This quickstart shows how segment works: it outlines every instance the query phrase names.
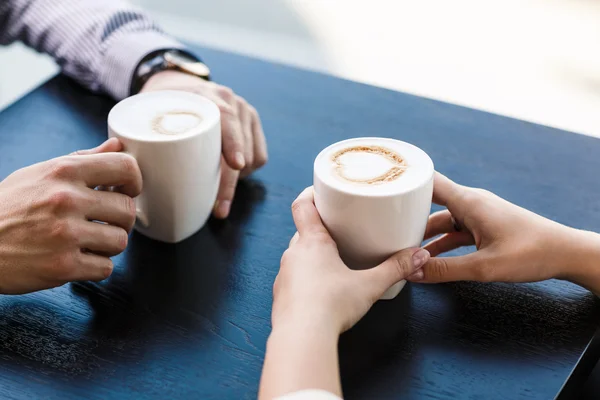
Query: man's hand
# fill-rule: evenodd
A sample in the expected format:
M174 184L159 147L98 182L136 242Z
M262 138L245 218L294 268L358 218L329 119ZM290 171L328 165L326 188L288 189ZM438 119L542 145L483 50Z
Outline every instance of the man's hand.
M19 294L59 286L70 281L91 280L97 281L105 279L111 274L113 266L109 257L121 253L127 245L128 235L135 221L135 207L133 199L142 190L142 176L135 159L121 152L121 143L116 139L111 139L95 149L83 151L41 163L16 171L0 183L0 294ZM94 190L98 186L116 186L120 193Z
M197 93L215 102L221 112L222 139L223 147L221 182L214 210L215 218L226 218L229 214L239 177L244 178L265 164L268 158L266 141L257 111L241 97L237 95L229 88L184 73L173 71L165 71L153 75L143 87L141 92L160 90L179 90Z

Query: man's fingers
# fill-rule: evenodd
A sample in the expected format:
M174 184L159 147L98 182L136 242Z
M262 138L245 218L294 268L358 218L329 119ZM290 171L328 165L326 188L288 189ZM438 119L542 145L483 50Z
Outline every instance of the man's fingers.
M86 208L86 218L89 220L101 221L121 228L129 232L131 231L135 222L136 218L135 201L130 197L121 193L106 191L92 190L92 194L90 203Z
M256 170L260 168L266 164L268 160L268 152L266 140L259 115L255 108L250 105L247 105L251 119L251 129L253 149L253 164L249 167L248 165L242 172L242 177L246 177Z
M125 230L117 226L89 221L85 221L81 227L81 231L79 244L82 249L86 249L90 252L107 256L114 256L123 252L127 246L128 240L128 235Z
M81 180L90 188L94 188L100 186L113 186L118 187L119 191L131 197L135 197L140 194L142 187L142 175L136 160L128 154L111 152L106 153L63 157L56 159L52 167L52 172L61 178L72 180Z
M218 193L214 208L214 215L216 218L223 219L227 218L230 212L231 206L235 193L239 178L240 171L238 170L232 169L222 157L221 162L221 179Z
M250 106L250 108L252 119L252 129L254 140L254 162L255 170L263 166L267 163L268 159L268 150L265 136L259 114L254 107Z
M79 267L76 271L76 276L69 280L76 281L101 281L108 278L111 274L113 270L113 263L108 256L99 255L91 253L82 252L80 258Z
M244 140L243 144L244 146L244 151L245 167L241 172L241 176L244 177L248 175L253 171L254 157L254 140L252 132L252 116L250 113L247 102L239 96L236 96L237 111Z
M433 257L437 256L455 249L460 247L474 245L475 241L472 235L468 232L453 232L444 235L434 240L427 244L424 248L428 250Z
M480 251L463 256L451 257L431 257L422 269L423 275L414 274L408 277L406 280L423 283L433 283L457 281L468 280L481 280L482 275L481 272L484 267L484 254Z
M123 150L123 146L119 139L115 138L110 138L104 142L100 145L92 149L80 150L71 153L71 155L83 155L96 154L110 152L119 152Z
M246 161L244 155L244 137L237 110L237 106L233 92L229 89L224 87L218 87L216 96L210 97L216 104L220 110L221 118L222 141L223 147L222 151L226 162L232 169L241 170L246 166Z
M319 233L328 232L325 228L314 204L314 193L312 187L308 187L299 195L292 205L292 214L298 232L301 236L305 233Z
M404 279L418 270L431 258L427 250L415 248L400 251L389 258L380 265L368 270L356 271L356 273L362 275L361 279L368 283L370 294L374 300L378 299L382 296L384 292L396 283Z
M428 221L424 237L424 241L443 233L448 233L454 231L454 222L451 215L450 211L446 210L442 210L434 213L430 215Z

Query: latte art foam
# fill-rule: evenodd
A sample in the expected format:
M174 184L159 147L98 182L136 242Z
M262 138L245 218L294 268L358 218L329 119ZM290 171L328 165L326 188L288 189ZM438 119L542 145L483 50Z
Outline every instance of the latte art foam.
M336 143L323 150L315 159L314 170L315 177L324 182L328 186L333 187L341 191L366 196L383 196L410 191L429 182L434 174L433 163L427 154L420 149L408 143L396 140L384 138L367 138L352 139Z
M202 121L202 119L200 115L192 111L186 111L178 110L176 111L169 111L158 115L153 119L151 123L153 131L160 134L173 135L183 134L199 126Z
M202 133L220 121L219 110L212 101L196 94L182 91L156 91L138 94L123 100L114 107L109 114L108 121L113 130L121 136L136 140L153 141L173 141L184 140Z
M335 173L342 179L359 184L374 185L381 184L392 181L400 177L407 168L405 160L397 153L391 150L381 146L363 146L365 145L345 148L333 154L332 159L334 166Z

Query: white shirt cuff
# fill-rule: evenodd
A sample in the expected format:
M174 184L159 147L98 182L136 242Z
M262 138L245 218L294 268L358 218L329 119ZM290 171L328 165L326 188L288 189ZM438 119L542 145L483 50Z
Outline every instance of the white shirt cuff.
M102 90L110 95L117 100L123 99L129 96L130 85L133 74L138 64L145 56L154 51L166 49L183 49L184 47L181 43L170 37L155 31L142 31L138 32L130 32L115 39L105 53L102 61L103 63L100 73L100 82Z
M307 389L309 390L304 390L287 394L282 396L273 400L343 400L339 397L329 392L323 390L311 389Z

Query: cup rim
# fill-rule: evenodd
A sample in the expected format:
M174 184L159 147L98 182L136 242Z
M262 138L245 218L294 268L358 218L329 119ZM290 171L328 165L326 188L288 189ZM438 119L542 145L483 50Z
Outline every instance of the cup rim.
M202 135L211 130L220 122L220 111L217 105L213 101L206 97L199 94L180 90L158 90L154 91L141 93L125 98L113 106L108 115L107 120L109 135L115 135L131 141L143 143L167 143L180 142L192 139ZM154 137L151 135L147 137L143 137L129 134L122 129L116 129L113 121L115 113L119 112L121 108L126 106L140 97L152 97L167 93L192 98L201 102L207 107L208 112L202 114L202 121L198 127L196 127L192 133L186 133L182 135L173 135L168 137L168 139Z

